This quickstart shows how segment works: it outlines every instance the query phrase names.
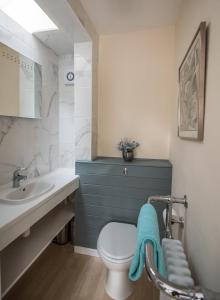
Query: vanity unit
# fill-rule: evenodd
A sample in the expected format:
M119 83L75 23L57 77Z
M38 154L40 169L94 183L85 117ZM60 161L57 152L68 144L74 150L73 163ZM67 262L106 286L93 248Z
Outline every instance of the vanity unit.
M28 188L33 186L37 189L50 187L42 193L38 190L39 194L31 199L31 193L26 200L22 201L18 204L12 203L10 203L10 198L22 197L18 193L24 191L22 187L16 190L12 191L15 194L6 193L6 189L0 192L0 207L0 240L1 262L1 296L4 296L8 291L51 242L54 238L62 229L74 216L74 212L73 203L65 199L74 192L79 186L79 178L74 174L74 170L70 169L57 169L56 171L40 177L37 177L33 182L29 183ZM9 195L7 199L6 195Z
M93 161L76 161L76 174L80 175L80 187L76 194L76 205L75 210L76 214L75 223L76 228L75 237L75 246L96 249L98 236L103 226L110 222L122 222L136 224L139 211L141 207L151 195L168 195L171 193L172 165L168 160L144 159L136 159L131 162L125 162L120 158L100 157ZM162 237L164 231L164 226L162 214L165 207L164 204L157 203L155 204L159 219L160 232Z

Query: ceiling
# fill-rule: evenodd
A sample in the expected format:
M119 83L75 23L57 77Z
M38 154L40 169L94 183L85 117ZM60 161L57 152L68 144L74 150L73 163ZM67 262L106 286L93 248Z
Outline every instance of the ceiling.
M69 54L73 53L74 43L81 42L89 41L90 39L87 33L81 24L78 18L70 6L67 0L35 0L37 3L51 19L57 26L59 30L37 32L33 34L45 44L45 45L51 49L58 55Z
M52 30L50 31L45 31L34 33L35 36L42 41L45 45L51 49L58 55L72 54L74 51L74 41L70 40L68 36L62 31L60 30Z
M99 34L109 34L133 31L141 30L149 28L165 26L175 24L178 14L182 0L91 0L80 0L96 29Z

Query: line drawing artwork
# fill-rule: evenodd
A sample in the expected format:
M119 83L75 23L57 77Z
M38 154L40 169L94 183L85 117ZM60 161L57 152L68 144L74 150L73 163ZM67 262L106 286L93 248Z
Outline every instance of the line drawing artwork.
M194 139L201 140L203 136L203 127L204 105L204 86L205 70L204 66L205 56L205 48L204 37L201 33L201 25L204 23L201 23L200 27L185 57L179 69L179 136L182 138Z
M200 44L198 40L197 42L189 55L189 56L184 65L181 72L180 95L180 104L181 114L180 125L180 129L184 131L194 131L198 130L198 108L197 103L198 103L199 71L199 60L198 55L199 57Z

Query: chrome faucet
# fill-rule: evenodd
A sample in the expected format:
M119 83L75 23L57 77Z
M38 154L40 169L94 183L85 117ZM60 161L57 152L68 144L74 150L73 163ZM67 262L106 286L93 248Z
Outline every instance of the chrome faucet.
M20 173L21 171L25 171L27 169L25 168L19 168L15 170L13 174L13 188L17 188L20 187L20 181L23 180L27 179L27 176L25 175L21 175Z

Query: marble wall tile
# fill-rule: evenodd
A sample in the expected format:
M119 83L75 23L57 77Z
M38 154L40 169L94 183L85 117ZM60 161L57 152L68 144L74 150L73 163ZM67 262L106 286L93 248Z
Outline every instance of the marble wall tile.
M91 62L92 56L92 42L83 42L79 43L75 43L74 48L74 54L75 58L76 56L80 56L84 58L86 60Z
M0 116L0 184L4 184L12 180L13 171L19 167L27 167L28 176L33 176L39 172L41 174L51 171L58 167L59 138L58 133L59 129L58 100L58 59L56 55L30 34L18 26L9 18L0 12L0 41L6 44L26 56L42 65L42 76L43 80L42 99L42 118L38 120L36 119L31 119L8 117Z
M68 55L63 55L59 57L59 166L64 167L74 168L75 164L75 128L74 111L75 107L74 96L74 85L65 85L64 79L64 75L66 68L72 68L74 72L74 57L73 53Z
M61 143L60 146L60 165L67 168L71 166L73 168L75 168L75 144L73 143Z
M76 127L75 138L75 143L76 147L83 147L90 146L91 142L91 120L83 117L76 117L75 120Z
M91 118L91 101L92 101L91 97L92 97L91 93L91 89L86 87L80 87L76 85L75 88L75 96L76 100L75 105L75 117L78 117Z
M92 90L91 85L92 81L91 64L91 45L88 43L78 43L80 44L75 44L76 50L73 55L64 55L59 58L59 110L60 114L59 121L59 148L60 166L73 167L76 159L81 159L86 160L91 159L91 116ZM69 68L74 67L74 86L64 85L64 72L67 67Z
M91 43L77 43L74 54L57 57L54 52L43 45L37 38L25 31L4 14L0 11L0 41L11 47L19 52L42 65L42 104L41 109L42 115L42 119L31 119L8 117L0 117L0 184L4 184L11 181L14 170L19 167L26 167L28 170L28 176L32 177L39 173L42 174L49 172L59 167L74 167L76 158L86 160L91 158L92 121L91 116L92 96L92 77L91 68L92 52ZM75 76L74 85L66 86L64 83L64 69L70 66L74 68Z
M75 119L75 146L76 150L75 154L77 160L90 160L91 158L92 129L91 123L92 119L92 49L90 41L85 43L79 43L75 44L74 51L74 64L75 80L74 84L75 102L75 109L74 113Z
M75 129L74 131L75 123L74 117L73 115L70 117L62 117L60 118L59 135L59 140L60 144L65 143L71 143L73 144L75 140Z
M78 160L91 160L91 147L89 146L85 147L76 147L75 150L75 159Z
M28 119L22 118L0 117L0 184L4 184L12 179L12 174L15 169L19 167L26 167L30 176L34 174L36 170L41 174L51 171L57 167L58 153L58 114L57 107L58 97L52 98L43 97L43 108L47 107L46 111L49 112L40 120ZM53 93L57 95L57 91Z

